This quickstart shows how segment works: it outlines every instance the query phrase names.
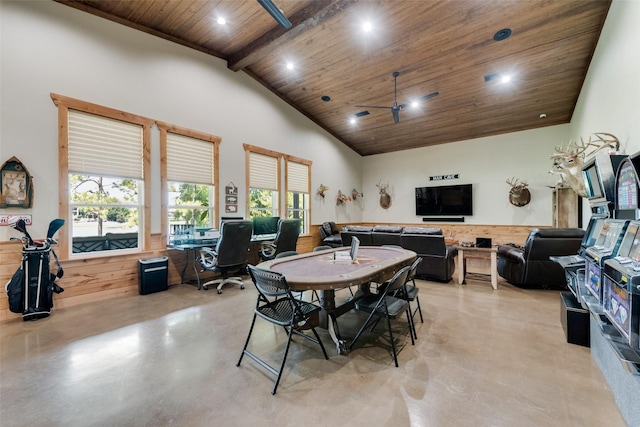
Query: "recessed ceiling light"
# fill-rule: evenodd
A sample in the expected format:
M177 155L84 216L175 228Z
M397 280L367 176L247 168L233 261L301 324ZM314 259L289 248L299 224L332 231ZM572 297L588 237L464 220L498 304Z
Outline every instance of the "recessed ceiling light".
M511 81L511 76L507 75L502 75L500 81L503 83L507 83Z
M413 108L417 108L419 106L419 102L417 101L412 101L411 105Z
M226 21L224 17L218 17L217 19L217 23L220 25L225 25L226 23Z
M294 64L290 62L289 61L286 65L287 69L289 70L293 70L294 68Z
M501 41L506 39L511 36L512 30L509 28L505 28L498 31L494 34L493 39L496 41Z
M373 27L371 23L369 22L365 22L363 25L363 30L364 32L368 32L372 31Z
M546 118L548 116L544 113L543 113L541 114L540 114L539 118L542 119Z
M356 119L355 118L351 118L350 121L351 124L355 124L356 123Z

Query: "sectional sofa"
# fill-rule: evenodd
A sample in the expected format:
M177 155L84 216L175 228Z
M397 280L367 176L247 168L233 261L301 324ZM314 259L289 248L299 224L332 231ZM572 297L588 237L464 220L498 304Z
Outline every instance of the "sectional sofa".
M447 282L451 281L455 268L455 260L458 251L456 245L446 245L444 237L441 229L432 227L408 227L379 225L371 226L348 225L344 227L340 234L343 246L350 246L352 237L355 236L359 239L362 246L396 245L413 251L423 258L423 262L419 265L416 276L423 279Z

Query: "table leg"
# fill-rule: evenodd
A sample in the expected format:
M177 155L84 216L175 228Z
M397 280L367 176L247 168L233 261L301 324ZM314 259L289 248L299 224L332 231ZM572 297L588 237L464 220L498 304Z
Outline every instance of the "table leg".
M193 267L195 275L197 282L197 289L200 290L201 290L201 283L197 266L197 262L196 251L195 249L192 250L193 254L193 258L192 259L193 263Z
M497 252L492 250L491 255L491 283L494 290L498 290L497 283Z
M335 312L335 290L324 290L320 292L320 302L323 309L320 315L320 327L326 328L328 330L329 334L336 345L337 354L348 354L348 348L347 341L342 339L340 333L336 315Z
M465 280L466 269L466 265L464 257L464 252L463 250L459 248L458 251L458 274L459 278L458 280L460 285L464 284Z
M185 282L184 278L185 276L186 269L189 262L189 251L187 250L185 250L185 260L181 275L181 284L184 284Z

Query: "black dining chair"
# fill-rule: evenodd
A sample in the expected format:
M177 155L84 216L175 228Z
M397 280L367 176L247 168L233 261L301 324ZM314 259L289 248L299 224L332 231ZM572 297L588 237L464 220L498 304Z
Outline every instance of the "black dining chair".
M200 286L207 291L209 285L217 285L217 293L221 295L223 286L230 283L239 285L241 289L245 289L241 276L236 276L230 277L229 273L243 271L248 261L249 248L252 234L252 222L244 220L235 220L233 221L223 221L220 228L220 235L215 248L203 247L200 251L200 263L203 269L221 273L221 278L210 280Z
M365 329L371 326L372 331L381 319L386 319L395 365L398 368L397 351L391 325L391 320L395 320L404 313L406 314L412 345L415 345L414 336L413 324L410 312L410 306L409 301L405 298L396 297L391 294L404 286L410 270L410 266L406 266L401 269L388 281L381 285L380 292L366 295L360 299L355 304L356 310L365 312L369 314L367 318L357 333L350 345L350 350L353 348Z
M283 275L279 273L261 269L249 264L248 269L252 280L258 292L257 301L249 333L237 365L239 367L245 354L277 377L271 394L275 394L285 365L293 334L299 335L310 341L319 344L326 360L328 357L325 348L315 328L320 307L310 302L306 302L294 297ZM276 325L284 327L288 334L288 339L279 369L276 369L247 349L250 341L257 317ZM313 336L304 333L305 330L311 330Z

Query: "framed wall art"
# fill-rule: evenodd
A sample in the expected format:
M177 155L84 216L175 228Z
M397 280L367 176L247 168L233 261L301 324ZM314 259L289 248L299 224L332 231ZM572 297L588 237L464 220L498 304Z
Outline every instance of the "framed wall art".
M33 200L33 188L32 177L20 160L15 157L12 157L0 167L0 208L12 207L31 208Z

